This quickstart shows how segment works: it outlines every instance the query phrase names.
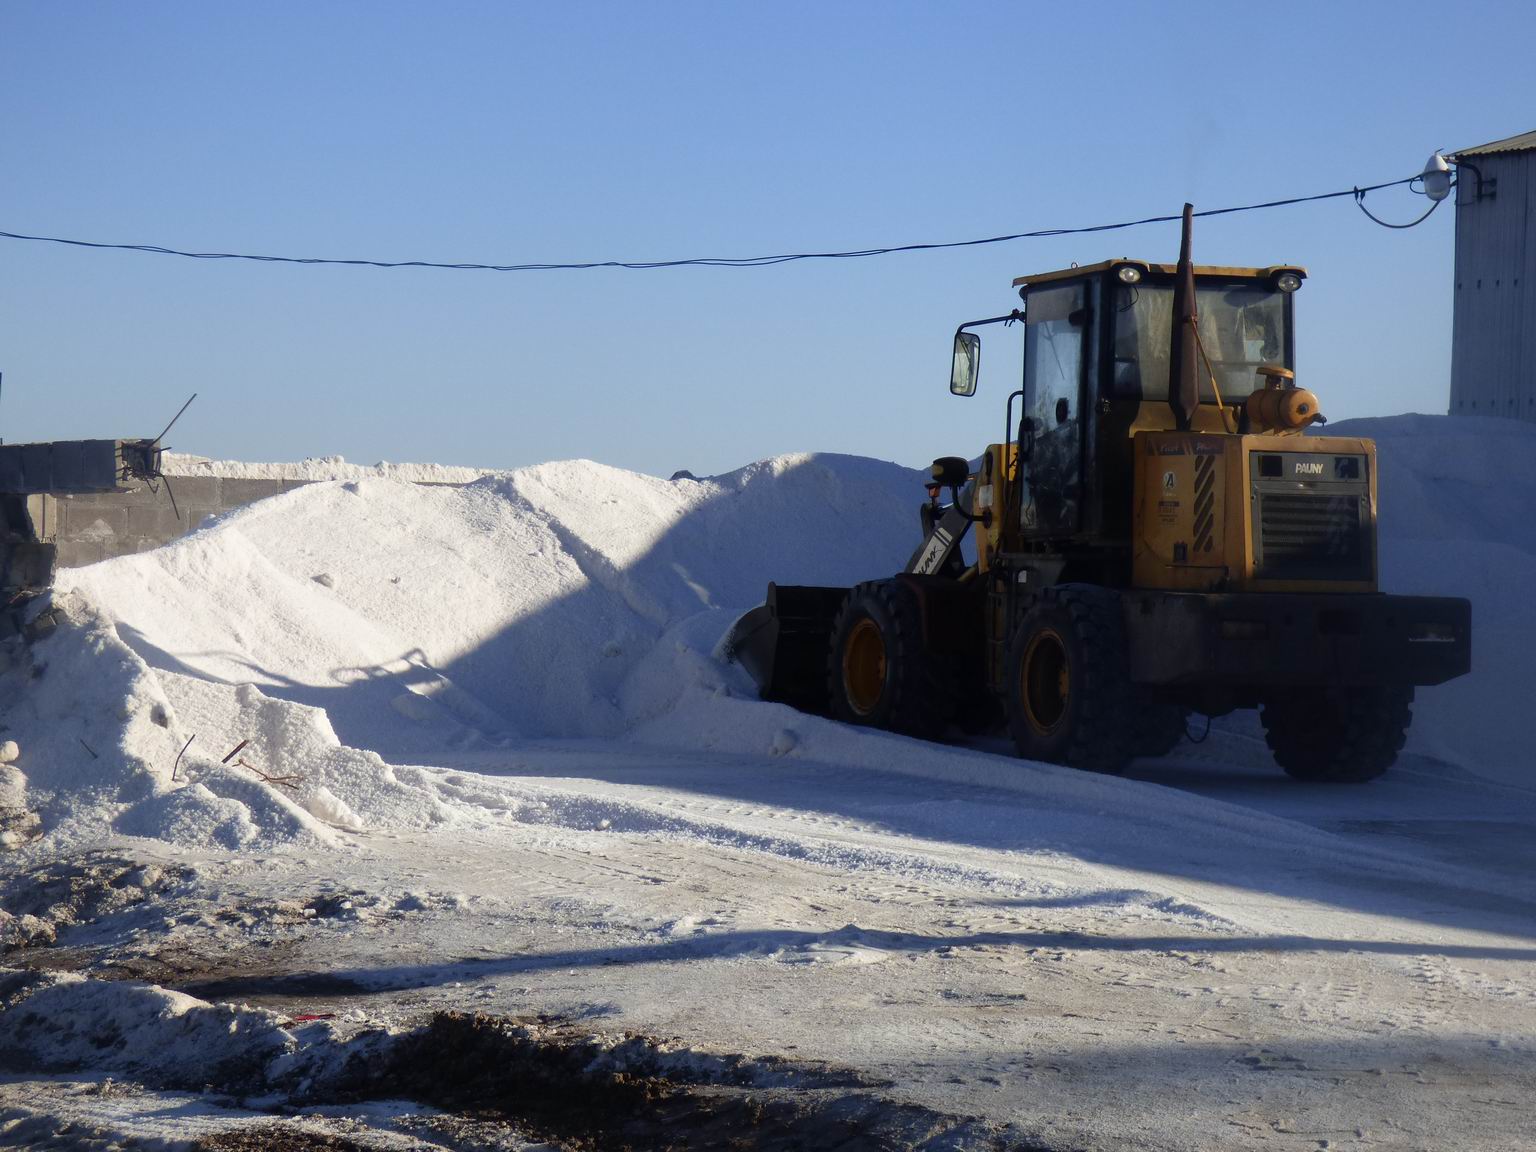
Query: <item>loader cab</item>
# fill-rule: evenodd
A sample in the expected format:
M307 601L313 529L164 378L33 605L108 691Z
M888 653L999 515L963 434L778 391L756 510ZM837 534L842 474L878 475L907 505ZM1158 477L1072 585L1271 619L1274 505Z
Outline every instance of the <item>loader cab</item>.
M1168 395L1175 266L1119 260L1021 278L1014 282L1023 301L1024 339L1021 418L1008 434L1017 438L1021 489L1016 494L1021 542L1028 548L1068 549L1129 543L1132 514L1132 437L1136 432L1176 427ZM1234 432L1241 405L1260 382L1259 367L1294 369L1293 295L1306 273L1297 267L1224 268L1196 266L1195 279L1202 361L1200 406L1191 423L1197 431Z

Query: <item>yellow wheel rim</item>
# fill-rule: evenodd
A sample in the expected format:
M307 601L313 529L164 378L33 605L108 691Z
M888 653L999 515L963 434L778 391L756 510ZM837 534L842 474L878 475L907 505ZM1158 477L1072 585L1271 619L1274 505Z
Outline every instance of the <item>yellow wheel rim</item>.
M1071 687L1070 669L1065 645L1060 635L1052 629L1041 629L1030 638L1021 667L1019 689L1024 715L1033 729L1043 735L1048 735L1060 725L1068 709Z
M869 716L877 707L884 692L886 673L886 654L884 640L879 628L873 620L864 617L855 625L848 635L843 647L842 660L843 682L848 703L855 714L861 717Z

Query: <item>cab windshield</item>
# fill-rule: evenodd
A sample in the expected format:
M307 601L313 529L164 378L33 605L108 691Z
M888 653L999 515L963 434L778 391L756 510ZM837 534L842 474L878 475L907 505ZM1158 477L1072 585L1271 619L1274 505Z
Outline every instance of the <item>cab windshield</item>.
M1247 397L1258 384L1257 368L1266 365L1293 369L1287 296L1266 284L1250 281L1196 282L1196 297L1200 351L1196 352L1201 401L1216 402L1212 381L1213 374L1222 400L1228 403ZM1173 321L1173 285L1141 283L1133 285L1116 284L1112 313L1114 328L1114 391L1118 397L1165 401L1168 396L1170 347Z

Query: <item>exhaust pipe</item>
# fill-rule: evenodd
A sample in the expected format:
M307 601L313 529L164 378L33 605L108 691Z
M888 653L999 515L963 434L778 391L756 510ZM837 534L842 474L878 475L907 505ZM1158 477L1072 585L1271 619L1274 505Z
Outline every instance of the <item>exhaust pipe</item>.
M1173 302L1174 322L1172 326L1170 356L1169 402L1179 431L1188 431L1199 401L1196 331L1198 317L1191 255L1193 206L1187 202L1183 208L1181 245L1175 280Z

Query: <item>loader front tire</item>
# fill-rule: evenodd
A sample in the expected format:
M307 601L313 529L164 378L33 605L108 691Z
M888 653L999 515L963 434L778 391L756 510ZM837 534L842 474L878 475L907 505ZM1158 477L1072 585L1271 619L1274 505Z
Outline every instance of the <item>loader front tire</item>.
M948 722L952 693L929 658L924 646L921 610L915 595L897 580L863 583L851 589L833 624L828 664L828 685L833 717L848 723L888 729L925 739L941 737Z
M1007 692L1004 701L1011 735L1020 756L1103 773L1120 774L1134 752L1133 710L1136 698L1128 677L1128 659L1120 602L1115 592L1090 586L1064 585L1046 589L1020 619L1006 653Z
M1260 709L1268 745L1277 764L1291 777L1308 782L1359 783L1379 777L1392 765L1403 746L1411 719L1412 686L1386 686L1361 688L1277 691Z

